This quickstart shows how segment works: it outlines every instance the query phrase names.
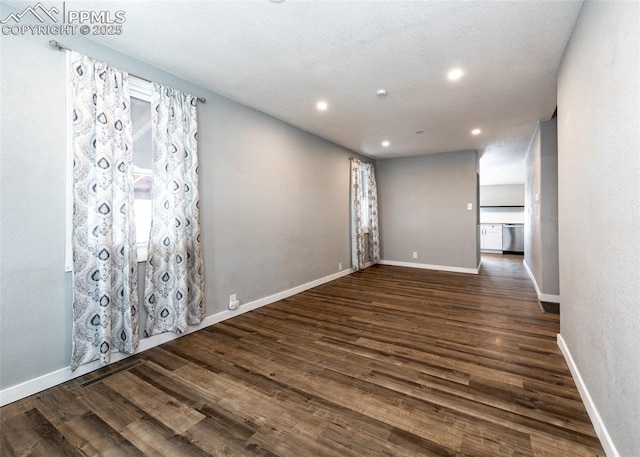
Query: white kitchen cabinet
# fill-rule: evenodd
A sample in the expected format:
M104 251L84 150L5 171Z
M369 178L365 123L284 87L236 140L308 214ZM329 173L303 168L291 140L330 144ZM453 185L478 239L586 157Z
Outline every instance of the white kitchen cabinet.
M481 224L481 250L492 251L498 251L502 252L502 224Z

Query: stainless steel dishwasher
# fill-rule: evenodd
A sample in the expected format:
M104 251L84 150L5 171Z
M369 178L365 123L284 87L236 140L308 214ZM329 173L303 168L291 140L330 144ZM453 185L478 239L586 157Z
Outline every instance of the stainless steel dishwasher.
M502 243L503 253L515 253L524 254L524 224L502 224L503 229Z

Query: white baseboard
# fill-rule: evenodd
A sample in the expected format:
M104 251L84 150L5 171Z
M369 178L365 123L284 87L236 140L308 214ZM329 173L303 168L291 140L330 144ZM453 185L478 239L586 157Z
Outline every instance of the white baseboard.
M352 273L350 268L263 298L242 305L236 310L225 310L206 317L201 323L195 326L190 326L186 332L180 335L169 332L142 339L135 353L129 354L117 352L111 354L111 364L147 350L185 335L244 313L289 297L334 280ZM98 360L90 363L83 365L73 372L69 367L65 367L0 391L0 407L62 383L66 382L100 368Z
M607 457L621 457L618 452L597 409L571 354L561 334L557 334L557 343L569 368L582 400L599 439Z
M481 249L481 253L494 254L503 254L503 251L501 250L482 249Z
M545 294L541 293L535 278L531 270L525 260L523 260L523 265L533 284L539 301L542 301L552 303L560 303L560 295Z
M415 268L434 270L453 272L465 273L470 274L479 274L480 263L478 268L467 268L450 266L434 265L418 263L396 261L386 260L380 260L379 263L383 265L397 266Z

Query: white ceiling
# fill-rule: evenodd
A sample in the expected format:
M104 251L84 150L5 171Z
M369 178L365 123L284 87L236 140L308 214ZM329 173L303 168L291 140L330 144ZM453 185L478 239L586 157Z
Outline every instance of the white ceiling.
M116 2L67 2L67 9L126 11L123 36L93 37L104 44L209 89L372 158L383 158L477 148L481 155L481 184L524 183L524 155L538 120L551 117L556 105L556 76L563 53L581 7L581 1L316 1L286 0L281 3L259 0L252 1ZM453 66L463 69L465 76L453 84L445 75ZM330 105L326 112L317 111L314 104L322 98ZM376 90L384 87L389 93L385 98L376 97ZM482 128L482 134L474 137L469 132L474 127ZM388 149L381 146L382 139L392 142Z

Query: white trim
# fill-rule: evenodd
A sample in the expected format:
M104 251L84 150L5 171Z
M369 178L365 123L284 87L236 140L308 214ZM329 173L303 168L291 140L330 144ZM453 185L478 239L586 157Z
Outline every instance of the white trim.
M605 452L608 457L621 457L618 452L597 409L571 354L568 347L561 334L557 334L557 343L569 368L587 412Z
M533 284L539 301L542 301L552 303L560 303L560 295L545 294L541 293L535 278L531 270L525 260L523 258L523 264L525 269Z
M397 266L414 268L434 270L453 272L465 273L470 274L478 274L480 265L476 268L469 268L450 266L434 265L418 263L407 262L387 260L380 260L379 263L383 265Z
M137 258L137 263L146 262L148 258L148 239L147 241L141 242L136 244Z
M139 346L134 354L116 353L111 354L111 364L185 335L244 313L292 296L347 275L351 274L354 270L346 269L336 273L263 298L242 305L236 310L225 310L206 317L199 325L190 327L185 333L179 335L171 332L164 333L140 340ZM69 366L7 388L0 391L0 407L83 375L100 368L99 361L94 361L80 367L73 373Z
M152 87L152 83L136 76L129 74L129 87L130 97L134 97L150 103L151 103L152 93L153 91Z

